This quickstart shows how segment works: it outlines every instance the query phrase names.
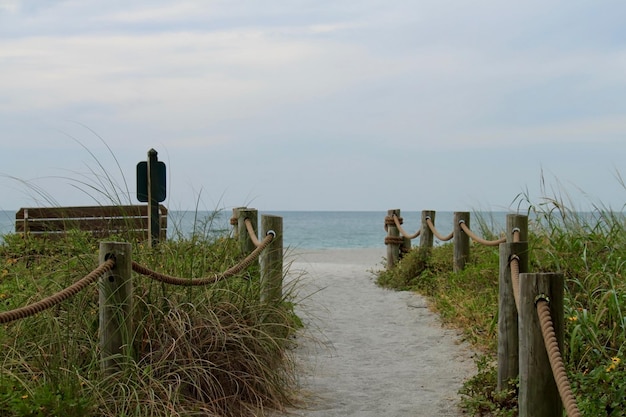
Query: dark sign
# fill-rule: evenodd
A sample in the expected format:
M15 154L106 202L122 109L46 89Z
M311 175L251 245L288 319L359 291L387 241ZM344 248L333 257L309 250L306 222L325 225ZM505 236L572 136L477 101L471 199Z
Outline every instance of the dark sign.
M156 182L153 187L155 194L155 198L157 202L163 202L166 198L166 167L164 162L160 161L156 161L154 165L156 172L153 178L155 178ZM137 164L137 199L141 202L148 202L148 162L142 161Z

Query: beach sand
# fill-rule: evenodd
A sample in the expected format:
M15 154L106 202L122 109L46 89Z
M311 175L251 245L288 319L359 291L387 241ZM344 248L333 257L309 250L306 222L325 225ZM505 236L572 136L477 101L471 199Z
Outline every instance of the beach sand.
M459 392L463 381L475 372L473 353L469 347L460 341L458 332L443 327L435 314L430 311L424 298L411 292L400 292L382 289L375 284L373 271L383 269L382 261L386 251L382 249L344 249L338 250L294 251L286 255L285 262L291 262L288 283L296 288L299 315L305 321L305 328L297 338L298 346L295 351L300 376L302 408L291 410L287 415L312 417L377 416L463 416L458 406Z

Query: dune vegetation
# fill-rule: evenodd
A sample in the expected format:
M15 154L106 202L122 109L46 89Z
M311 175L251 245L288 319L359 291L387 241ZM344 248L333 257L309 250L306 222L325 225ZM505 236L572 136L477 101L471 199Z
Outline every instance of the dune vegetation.
M100 359L98 311L98 285L94 284L69 300L34 316L0 325L0 415L7 416L195 416L262 416L269 410L281 409L292 402L295 383L295 372L289 352L299 321L294 314L289 290L285 291L284 299L275 306L260 302L258 267L253 266L240 274L216 284L200 287L181 287L163 284L133 273L135 334L130 343L133 354L117 372L103 372ZM0 312L24 306L67 287L93 270L98 264L98 241L89 235L76 232L54 241L15 234L5 236L0 248ZM186 237L179 236L151 248L140 243L133 242L133 260L166 274L184 277L202 277L225 270L243 257L233 239L210 228L199 227L198 232Z
M626 255L626 221L623 213L598 206L591 212L582 212L572 209L571 200L560 195L556 198L545 198L538 204L532 204L525 196L521 196L528 205L529 218L529 271L534 272L561 272L565 278L565 319L564 360L578 406L583 416L626 416ZM377 278L379 285L391 288L416 291L428 297L433 308L447 325L461 329L465 337L477 350L478 374L465 383L461 391L463 406L472 416L517 416L517 382L512 380L508 390L496 391L495 355L497 347L498 311L498 248L472 244L470 261L462 272L453 272L452 259L452 244L441 244L428 251L414 247L392 270L380 272ZM487 231L483 221L479 227L486 238L492 238L501 231Z

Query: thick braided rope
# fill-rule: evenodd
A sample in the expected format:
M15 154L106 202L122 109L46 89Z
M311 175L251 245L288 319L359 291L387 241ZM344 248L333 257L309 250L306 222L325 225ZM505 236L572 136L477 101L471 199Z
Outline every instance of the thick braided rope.
M388 226L392 226L396 224L394 217L397 217L395 214L393 216L389 216L389 215L385 217L384 226L385 233L386 232L388 232ZM401 224L403 223L403 219L402 217L398 217L398 218L398 222Z
M399 237L391 236L387 236L384 241L385 245L401 245L404 243L404 239L403 238L398 236Z
M402 228L401 224L402 224L401 220L398 216L394 214L393 216L393 220L395 225L403 237L404 237L411 240L418 237L421 233L421 229L417 231L417 232L413 234L409 234Z
M506 243L506 236L499 239L491 241L483 239L471 231L471 229L466 225L464 221L461 221L460 224L461 229L472 239L476 242L488 246L496 246L502 243Z
M549 306L546 300L540 299L536 305L544 341L552 370L560 396L563 402L566 412L569 417L581 417L580 411L579 411L566 373L561 354L559 350L558 344Z
M77 294L95 281L105 273L111 271L115 266L115 260L111 258L103 263L90 273L70 286L59 292L53 295L27 306L0 313L0 323L6 323L32 316L56 305Z
M519 302L520 296L520 273L519 258L516 254L510 257L511 279L515 304L518 312L520 311L520 300Z
M132 264L132 269L139 274L144 275L156 280L167 284L185 286L201 286L215 283L235 275L248 268L259 256L262 251L270 244L274 237L274 234L268 233L259 246L238 264L230 268L224 272L210 277L198 278L182 278L166 275L149 269L133 261Z
M260 245L260 241L258 239L253 227L252 223L250 219L246 218L244 222L248 233L254 245L257 247Z
M428 226L432 232L435 237L442 241L448 241L452 239L454 235L454 232L452 232L447 236L443 237L445 236L440 235L431 220L430 217L426 217L426 221Z
M514 299L518 313L520 309L519 301L520 295L519 296L520 288L520 264L519 266L520 258L516 255L512 255L510 259L511 277ZM520 242L520 233L519 229L513 229L513 242Z

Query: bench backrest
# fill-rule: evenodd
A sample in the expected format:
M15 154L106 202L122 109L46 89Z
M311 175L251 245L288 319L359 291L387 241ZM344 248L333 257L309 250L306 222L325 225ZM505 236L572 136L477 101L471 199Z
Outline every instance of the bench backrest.
M19 233L27 233L31 235L43 235L51 237L64 235L70 230L87 231L98 237L104 237L114 234L121 235L132 239L145 240L149 238L148 205L126 205L124 206L92 206L70 207L21 208L16 214L15 231ZM160 220L160 240L165 240L167 225L167 209L160 204L159 208Z

